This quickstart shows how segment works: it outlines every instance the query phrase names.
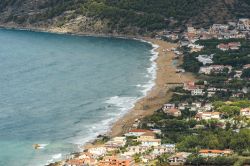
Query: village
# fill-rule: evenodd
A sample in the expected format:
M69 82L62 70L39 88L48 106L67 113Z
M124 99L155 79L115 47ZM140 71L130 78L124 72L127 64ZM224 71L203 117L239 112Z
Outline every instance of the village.
M171 100L163 105L153 116L142 119L136 119L132 128L122 136L111 138L107 136L100 136L96 141L95 145L82 152L69 155L61 165L68 166L112 166L177 165L194 164L199 161L201 163L218 162L222 165L242 161L249 158L250 154L250 137L249 133L250 129L250 86L249 82L250 78L250 19L239 19L239 22L230 22L227 24L215 24L207 29L196 29L190 25L184 33L165 31L162 35L158 35L157 38L168 40L177 41L179 45L178 49L173 49L176 59L183 57L184 63L176 69L176 73L191 72L197 75L197 81L184 82L172 87L173 96ZM233 56L237 53L237 57L235 61L231 61L224 58L222 62L219 56ZM226 141L221 140L225 137Z

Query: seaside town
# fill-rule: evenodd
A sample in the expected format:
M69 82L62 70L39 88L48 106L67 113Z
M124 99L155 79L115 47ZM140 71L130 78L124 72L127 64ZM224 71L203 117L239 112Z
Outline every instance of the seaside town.
M107 135L100 135L95 141L92 146L80 152L68 155L65 160L50 165L77 166L139 166L192 165L250 165L250 159L250 61L250 19L238 19L238 22L228 22L228 24L215 24L206 29L203 28L197 29L191 26L187 26L187 30L183 32L176 31L172 32L167 30L156 36L157 39L177 43L179 47L170 49L163 49L163 53L174 52L173 61L182 61L182 64L176 66L176 73L181 76L186 73L192 73L196 79L192 81L180 83L169 83L170 90L172 94L171 99L158 110L155 110L153 115L139 119L135 119L134 123L128 131L119 136L111 138Z

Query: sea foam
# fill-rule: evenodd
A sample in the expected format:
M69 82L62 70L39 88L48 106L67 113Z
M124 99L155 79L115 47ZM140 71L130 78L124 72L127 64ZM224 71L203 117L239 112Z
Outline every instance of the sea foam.
M96 124L92 124L88 127L88 131L89 135L78 133L78 136L74 137L73 141L70 142L77 145L78 145L78 150L81 151L83 150L82 147L85 143L91 142L99 135L105 134L111 128L113 123L115 123L115 121L123 116L130 110L134 107L136 102L147 95L147 94L155 85L155 81L157 74L157 65L156 61L158 57L158 53L157 50L159 46L148 41L143 40L139 39L135 39L149 44L153 47L150 51L152 55L150 59L151 64L149 68L147 68L147 74L145 74L145 78L149 78L148 82L136 85L139 88L142 95L140 97L122 96L113 96L109 98L107 98L104 102L104 104L108 105L106 107L108 111L107 110L106 116L110 118L101 120L100 122ZM51 160L49 160L49 163L54 162L58 160L57 157L62 159L62 153L61 155L57 154L58 155L53 155ZM110 110L115 110L113 109L117 109L120 111L112 111Z

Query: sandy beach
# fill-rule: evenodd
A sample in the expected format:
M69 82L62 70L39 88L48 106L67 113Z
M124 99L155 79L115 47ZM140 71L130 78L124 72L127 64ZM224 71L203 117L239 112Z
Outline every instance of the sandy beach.
M146 38L142 39L152 43L159 46L157 50L156 50L159 54L156 60L157 66L157 77L155 81L155 85L147 94L147 95L136 103L134 108L128 112L125 116L118 120L112 127L108 134L112 137L121 135L130 130L134 123L136 119L142 119L142 118L153 114L156 110L160 109L163 105L170 100L172 95L169 89L168 83L182 83L187 81L191 81L195 79L191 73L176 73L176 65L173 64L173 59L175 55L173 51L171 51L172 48L176 48L178 44L171 43L156 39ZM177 64L181 64L182 59L179 59Z

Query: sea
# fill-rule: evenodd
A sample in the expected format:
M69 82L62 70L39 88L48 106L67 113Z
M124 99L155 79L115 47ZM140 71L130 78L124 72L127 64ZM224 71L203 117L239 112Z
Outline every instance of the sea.
M79 151L81 145L108 131L113 123L131 109L137 100L144 96L154 85L154 81L156 73L156 65L154 61L157 57L156 46L146 42L137 40L119 38L105 37L78 36L47 33L43 32L35 32L23 30L14 30L0 29L0 166L42 166L63 159L73 152ZM38 149L34 148L35 143L42 146Z

